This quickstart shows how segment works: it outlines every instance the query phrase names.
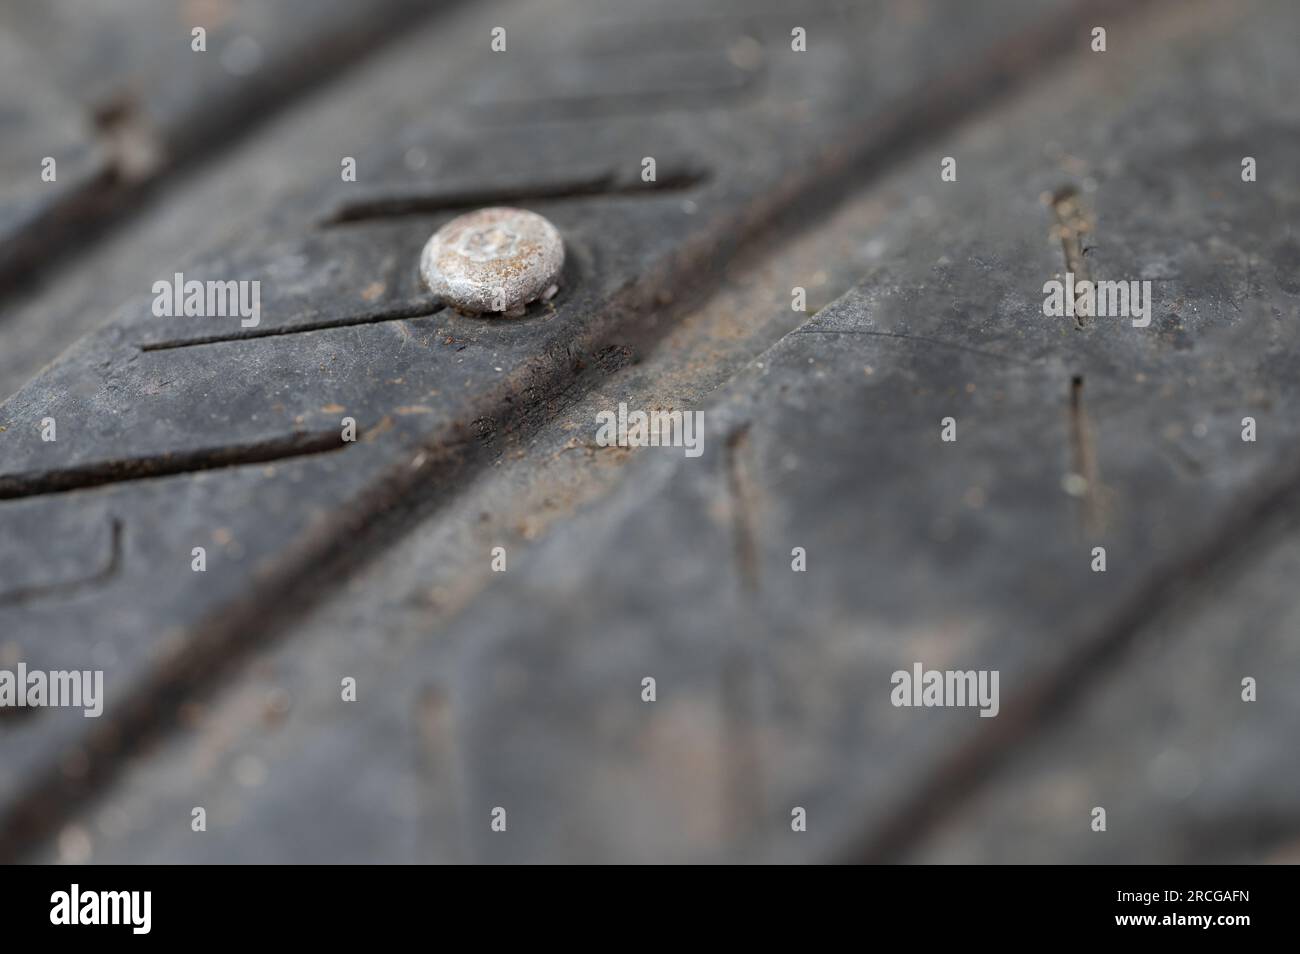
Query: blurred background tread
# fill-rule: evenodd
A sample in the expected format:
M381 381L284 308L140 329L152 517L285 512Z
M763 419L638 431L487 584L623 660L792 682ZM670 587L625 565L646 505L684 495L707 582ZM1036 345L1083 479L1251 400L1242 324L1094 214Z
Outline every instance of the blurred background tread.
M6 148L0 151L0 291L30 279L30 273L84 243L89 233L138 201L143 190L189 162L214 159L275 109L376 47L404 27L440 9L438 0L280 0L268 4L231 0L44 0L9 4L0 9L0 109ZM56 158L58 177L50 183L37 174L46 155Z

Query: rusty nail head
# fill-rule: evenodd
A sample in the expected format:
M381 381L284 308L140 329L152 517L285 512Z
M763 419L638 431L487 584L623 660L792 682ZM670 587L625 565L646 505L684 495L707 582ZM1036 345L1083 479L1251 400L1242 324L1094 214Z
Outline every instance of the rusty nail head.
M469 314L502 313L510 316L521 314L528 303L554 295L565 258L564 244L560 233L547 219L528 210L494 206L459 216L439 228L423 247L420 263L421 281L446 305Z

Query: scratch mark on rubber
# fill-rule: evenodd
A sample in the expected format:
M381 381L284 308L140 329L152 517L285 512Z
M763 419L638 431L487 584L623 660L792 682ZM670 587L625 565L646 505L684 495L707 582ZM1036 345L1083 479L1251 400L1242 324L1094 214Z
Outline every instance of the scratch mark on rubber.
M75 579L15 588L0 593L0 606L7 605L74 593L81 589L100 585L109 581L119 572L122 560L122 522L114 517L109 520L110 545L108 558L103 567L89 575Z
M426 189L394 190L381 195L342 202L318 222L318 226L324 228L372 220L443 213L500 205L606 196L636 196L692 190L707 181L710 175L702 170L685 169L671 172L652 182L624 178L608 172L549 183L529 184L484 189L432 192Z
M1074 275L1076 301L1075 318L1076 326L1081 329L1087 325L1086 317L1077 309L1080 282L1091 279L1089 267L1085 257L1087 250L1083 244L1083 237L1091 232L1093 227L1091 217L1087 212L1077 191L1072 185L1057 190L1051 199L1051 207L1054 220L1054 232L1061 242L1066 271Z
M419 300L352 316L301 323L288 326L243 329L228 334L150 342L138 345L141 351L149 352L297 334L337 328L358 326L432 316L445 309L439 301Z
M733 844L744 845L760 832L764 814L762 751L758 730L760 707L759 660L760 647L751 641L761 624L756 622L743 627L722 665L720 693L724 744L722 789L724 801L720 811L730 820L729 833ZM754 599L759 589L759 556L753 519L757 502L757 492L749 464L751 424L745 423L726 437L724 457L736 568L742 591L742 613L752 620L755 612Z
M52 471L0 475L0 500L62 493L111 484L226 468L335 451L347 446L336 429L323 432L301 433L247 444L98 462Z
M1084 379L1081 374L1071 377L1069 415L1070 438L1073 471L1085 481L1081 501L1081 515L1085 532L1096 536L1105 530L1106 516L1099 463L1097 459L1091 424L1083 399Z
M737 570L741 584L745 591L751 594L758 591L758 556L754 529L752 525L752 512L755 497L753 483L746 461L742 459L748 451L750 424L745 424L730 435L726 441L726 464L728 488L731 508L734 548Z

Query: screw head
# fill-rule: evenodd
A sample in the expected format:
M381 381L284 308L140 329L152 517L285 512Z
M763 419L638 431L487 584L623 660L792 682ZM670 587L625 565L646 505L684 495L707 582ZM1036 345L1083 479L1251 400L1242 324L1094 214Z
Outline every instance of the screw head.
M528 210L494 206L459 216L437 230L423 248L420 263L421 280L445 305L470 314L497 313L520 314L528 303L553 294L565 259L563 239L557 229L545 218Z

